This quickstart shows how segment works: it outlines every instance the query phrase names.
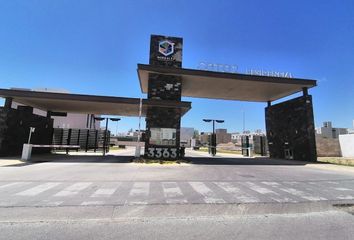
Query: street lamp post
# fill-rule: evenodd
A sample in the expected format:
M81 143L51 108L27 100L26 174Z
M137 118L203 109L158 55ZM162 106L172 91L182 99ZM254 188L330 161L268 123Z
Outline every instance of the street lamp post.
M107 146L106 147L107 142L107 138L108 124L108 120L114 121L117 122L117 127L118 125L118 121L122 120L119 118L108 118L98 117L94 117L94 120L97 121L101 121L106 120L105 129L104 137L103 148L103 156L107 155L106 154L106 150Z
M109 120L111 120L113 122L117 122L116 128L116 132L117 142L118 144L118 121L122 120L119 118L109 118ZM107 134L107 127L109 126L106 126L106 130L105 135Z
M213 157L214 156L216 155L216 141L215 126L215 122L218 123L223 123L224 121L224 120L208 119L203 119L204 122L212 122L213 130L209 145L211 149L211 151L210 151Z

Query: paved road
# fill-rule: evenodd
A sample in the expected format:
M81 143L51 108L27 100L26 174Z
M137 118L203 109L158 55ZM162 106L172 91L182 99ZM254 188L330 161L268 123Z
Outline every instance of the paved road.
M354 202L354 173L325 170L305 166L301 163L265 159L221 158L206 158L206 153L187 152L190 156L194 154L193 164L171 165L145 165L130 163L131 156L134 152L134 148L120 151L121 157L109 156L104 158L99 156L57 156L50 158L51 161L28 165L0 168L0 206L6 207L13 206L61 206L84 205L125 205L148 204L185 204L208 203L261 203L265 202L286 203L294 203L312 201Z
M152 164L148 165L130 163L135 150L130 148L113 153L121 155L103 157L93 154L89 156L81 156L74 153L70 156L47 156L36 158L44 162L0 167L0 239L49 239L102 239L285 239L349 239L354 233L354 216L331 205L354 203L354 172L349 170L341 171L309 166L302 162L282 161L262 159L238 158L225 154L210 159L206 153L187 151L187 155L192 160L193 164L169 165Z
M162 239L166 240L185 239L247 239L278 240L319 239L352 240L354 235L354 217L346 213L337 211L327 211L329 212L317 213L274 215L239 216L227 217L202 217L180 218L150 218L120 219L116 220L112 219L48 221L8 222L0 222L0 239L10 239L14 240L19 239L61 239L65 240L70 239L130 239Z
M305 182L301 181L240 181L236 182L232 181L208 181L204 182L198 181L126 181L122 182L112 181L69 181L4 181L0 182L0 206L57 206L86 205L128 205L151 204L176 204L217 203L250 203L273 202L284 203L289 202L294 203L310 201L323 201L352 202L354 199L354 180L334 180L309 181Z

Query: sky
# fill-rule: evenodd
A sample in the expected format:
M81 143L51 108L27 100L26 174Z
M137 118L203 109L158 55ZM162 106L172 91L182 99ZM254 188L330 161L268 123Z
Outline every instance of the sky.
M313 97L315 123L318 128L325 121L331 121L335 127L353 128L354 114L354 0L316 1L300 0L296 1L272 0L263 1L209 0L143 0L137 1L81 0L0 0L0 88L41 88L64 89L74 93L129 97L147 97L141 91L136 71L138 63L148 63L150 34L183 37L183 67L197 69L200 62L206 62L237 65L241 74L247 69L260 69L291 72L294 77L318 80L318 86L308 91ZM191 98L182 98L192 102L192 108L182 119L182 127L194 127L200 131L211 131L211 125L203 122L203 118L222 119L226 122L216 127L227 128L230 133L245 130L265 129L264 116L265 103L259 103ZM126 117L122 116L119 126L119 132L138 128L138 118ZM243 123L243 114L245 118L245 127Z

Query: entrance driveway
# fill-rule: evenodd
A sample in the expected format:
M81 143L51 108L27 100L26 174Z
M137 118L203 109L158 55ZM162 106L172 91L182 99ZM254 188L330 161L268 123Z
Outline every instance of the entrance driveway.
M122 205L177 204L196 204L209 203L213 204L236 203L297 203L322 201L337 203L354 203L354 172L349 170L342 171L318 168L316 164L309 166L302 162L298 162L264 159L250 159L237 157L230 155L222 155L210 159L207 154L201 152L187 151L187 156L193 162L189 164L162 165L158 164L138 164L130 162L134 149L118 150L117 156L112 155L104 157L95 155L88 156L72 155L68 156L62 155L39 157L43 162L0 167L0 206L4 207L17 206L67 206L90 205Z

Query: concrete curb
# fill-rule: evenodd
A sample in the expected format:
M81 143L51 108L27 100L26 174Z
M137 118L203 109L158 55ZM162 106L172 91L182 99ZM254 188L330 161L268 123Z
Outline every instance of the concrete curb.
M325 163L323 164L306 164L306 167L316 168L326 170L338 171L345 172L350 172L354 173L354 167L350 166L335 165L333 164Z
M167 205L135 205L129 206L125 205L121 206L76 206L54 207L18 207L0 208L0 223L19 222L61 221L96 220L120 220L144 218L148 219L171 218L184 218L221 217L238 217L254 215L285 214L311 213L315 212L338 211L338 209L332 206L337 202L322 201L318 202L286 203L226 204L187 204L175 205L171 204ZM343 205L343 202L338 203Z

